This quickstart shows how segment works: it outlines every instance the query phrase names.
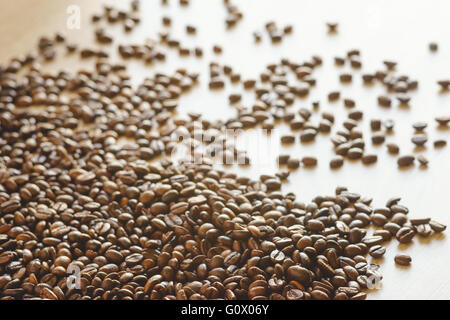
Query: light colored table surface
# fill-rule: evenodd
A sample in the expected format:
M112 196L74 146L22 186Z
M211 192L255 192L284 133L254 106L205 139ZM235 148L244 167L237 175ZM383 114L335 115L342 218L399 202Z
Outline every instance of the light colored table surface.
M208 63L214 61L230 64L246 78L256 77L265 66L284 57L300 63L316 53L324 58L324 65L314 73L319 82L307 99L297 100L293 108L310 107L313 100L321 100L321 111L334 111L337 116L335 131L347 113L341 102L329 104L326 99L327 93L336 89L342 91L342 96L355 98L358 110L364 110L363 128L368 149L376 151L380 156L377 165L367 167L359 163L346 162L341 170L331 171L327 165L334 154L328 135L318 136L316 143L306 146L296 145L286 148L280 147L275 135L290 131L283 126L270 138L264 138L257 129L246 132L240 142L251 141L250 146L246 146L254 164L250 168L232 167L228 169L256 178L262 173L275 173L277 151L301 157L309 154L320 158L318 167L311 170L300 169L292 174L283 190L295 192L299 199L306 201L319 194L332 194L336 185L346 185L353 191L373 197L375 206L383 206L390 196L401 196L403 204L409 207L411 217L430 216L450 226L450 147L439 150L433 149L432 140L439 138L450 140L450 130L436 130L435 116L450 114L450 94L439 94L436 80L450 77L449 1L386 1L320 1L256 0L234 1L244 13L244 19L231 31L225 31L225 10L221 0L192 0L188 8L178 7L178 1L170 0L170 5L162 8L157 0L143 1L142 10L143 23L126 38L120 27L114 27L111 31L120 42L141 42L148 37L154 38L161 29L161 15L167 15L173 18L172 33L186 45L204 47L205 58L179 58L177 54L169 53L167 62L148 69L140 63L129 63L135 83L157 71L169 72L180 67L201 72L200 85L191 93L181 98L179 112L199 111L208 119L226 119L234 115L235 110L228 106L228 94L242 91L241 87L228 84L223 92L211 93L207 88ZM103 2L86 0L0 0L0 62L4 63L17 54L24 54L35 48L38 37L60 31L71 41L93 45L93 30L89 23L91 13L99 11ZM381 262L383 275L382 288L369 294L369 299L450 299L450 243L448 234L438 235L426 240L416 237L411 245L399 245L395 240L390 243L385 257ZM375 118L396 120L395 132L387 140L399 143L403 153L413 152L411 124L421 119L429 123L428 133L430 140L424 153L431 163L427 169L421 169L417 166L408 170L398 170L395 158L387 154L385 145L374 148L369 140L370 134L368 119ZM385 89L378 85L368 88L361 85L360 73L381 70L384 58L399 61L398 72L419 80L419 90L413 93L410 109L399 109L395 103L389 110L378 107L375 98ZM333 57L354 48L361 49L363 69L355 72L353 84L342 86L338 80L339 73L345 70L334 66ZM252 31L263 31L265 22L275 20L281 26L289 23L294 25L294 33L275 46L271 44L265 33L261 45L253 44ZM66 29L67 6L76 3L81 9L82 24L80 30ZM49 70L65 69L76 70L81 65L91 68L90 64L73 57L48 65ZM414 259L410 268L398 268L393 261L394 254L405 251ZM326 33L326 21L339 21L339 33L333 37ZM185 24L194 24L198 29L197 36L187 36L184 31ZM213 43L223 45L224 52L220 57L212 54ZM439 42L439 51L431 54L427 48L430 41ZM251 95L245 95L242 104L251 105ZM123 7L128 2L115 0L109 2Z

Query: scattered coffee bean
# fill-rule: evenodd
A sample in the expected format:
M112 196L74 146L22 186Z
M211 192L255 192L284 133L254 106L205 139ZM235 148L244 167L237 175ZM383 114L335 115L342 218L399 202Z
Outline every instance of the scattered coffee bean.
M420 155L418 156L417 157L418 162L419 160L420 165L425 166L427 166L429 162L427 158L425 156L421 155Z
M307 167L316 166L317 164L317 159L314 157L303 157L301 161L303 165Z
M412 155L405 155L400 157L399 157L397 162L399 167L404 167L412 165L415 159L416 158Z
M409 266L412 260L410 256L405 254L397 254L394 259L396 264L398 264L404 266Z
M439 140L435 140L434 143L434 147L437 148L442 148L446 146L447 145L447 141L442 139L437 139Z
M432 52L436 52L438 49L438 44L434 42L431 42L429 45L429 50Z
M427 136L423 134L416 134L418 135L414 135L411 140L416 146L420 147L425 145L425 144L428 140Z

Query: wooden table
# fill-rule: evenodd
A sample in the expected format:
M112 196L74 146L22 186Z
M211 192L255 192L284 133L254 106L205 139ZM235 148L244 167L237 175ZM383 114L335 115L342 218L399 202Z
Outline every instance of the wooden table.
M161 17L168 14L173 20L172 33L189 46L202 46L205 52L204 58L179 58L177 53L169 53L167 62L151 68L137 62L128 63L135 83L157 71L169 72L181 67L201 72L200 86L180 100L179 113L191 111L201 112L206 119L227 119L237 112L228 105L228 94L242 91L241 87L228 84L222 92L213 93L208 90L207 72L209 62L214 61L229 64L246 78L255 78L268 63L277 62L283 57L299 62L309 59L313 53L322 56L325 64L314 74L319 82L306 99L297 100L292 108L309 107L314 100L321 101L320 112L333 111L337 117L336 130L348 112L341 102L327 103L326 95L333 90L341 90L342 96L355 98L358 109L364 111L363 129L369 150L379 153L378 164L368 167L358 162L345 164L341 170L331 171L327 165L333 154L329 136L319 136L314 144L302 146L298 143L288 148L280 147L277 135L289 132L288 127L283 125L270 136L263 135L259 129L247 131L239 140L250 154L253 164L249 169L236 166L227 169L256 178L263 173L273 173L277 170L276 159L279 151L300 157L310 155L320 158L318 167L310 170L302 169L292 173L283 190L295 192L299 199L306 201L319 194L333 194L336 185L346 185L351 190L374 198L374 206L383 206L390 196L401 196L403 204L409 207L411 217L430 216L450 226L450 148L435 150L431 143L438 138L450 140L450 130L436 130L435 116L450 114L450 94L439 94L436 80L450 77L449 1L395 1L381 0L369 3L355 0L341 1L284 1L257 0L235 1L244 13L244 18L231 32L225 29L225 9L220 0L192 0L189 8L178 7L178 1L171 0L169 6L161 7L158 0L142 1L143 23L127 37L119 27L108 29L121 42L140 42L149 37L154 39L161 28ZM57 31L66 34L69 41L94 45L93 29L89 22L91 13L99 11L103 2L84 0L16 0L0 2L0 62L5 63L13 56L34 50L39 36L50 35ZM447 229L445 234L435 235L428 239L415 238L411 245L399 245L395 240L390 243L384 259L373 261L380 264L384 276L382 287L369 295L369 299L450 299L450 243ZM369 140L370 135L369 122L370 118L395 119L395 132L386 140L399 143L403 153L417 152L410 140L413 133L412 123L419 120L427 121L430 140L423 153L431 161L428 168L398 169L395 158L387 153L385 146L373 147ZM375 98L385 90L381 86L363 87L360 74L381 69L384 58L399 61L398 72L420 81L419 89L413 93L410 108L399 108L396 103L390 108L380 108ZM338 68L334 66L333 58L354 48L361 49L363 70L354 72L353 84L342 86L337 76L350 67ZM292 23L295 31L278 45L272 45L264 32L262 44L254 45L252 31L262 31L269 20L275 21L281 26ZM68 57L46 66L49 70L77 70L80 66L92 68L92 62L82 62L76 57ZM66 26L68 15L66 11L71 3L81 6L81 30L68 30ZM398 252L407 252L413 260L411 267L401 268L395 265L393 259ZM325 24L329 21L339 22L339 33L333 36L328 35ZM184 31L186 24L194 24L198 30L197 36L187 36ZM214 44L222 45L225 51L219 57L211 52ZM439 52L431 53L427 47L432 40L439 44ZM245 93L242 104L251 105L253 95ZM126 6L126 1L108 1L116 5Z

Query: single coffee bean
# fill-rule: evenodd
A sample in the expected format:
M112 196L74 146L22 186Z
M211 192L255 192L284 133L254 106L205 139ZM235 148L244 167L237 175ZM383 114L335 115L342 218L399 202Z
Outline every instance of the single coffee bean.
M330 163L330 168L332 169L336 169L342 167L344 162L344 158L341 156L337 156L331 160Z
M328 22L327 25L328 29L328 33L332 34L337 33L338 25L338 23L332 22Z
M414 135L411 140L415 145L420 147L424 145L428 140L427 136L422 134L417 134L419 135Z
M391 105L391 98L387 96L379 96L378 99L378 104L383 107L390 107Z
M436 122L438 122L439 126L448 126L448 125L450 121L450 116L446 117L447 116L443 116L435 118ZM448 84L449 86L450 84L450 80Z
M291 144L295 142L295 136L293 135L285 135L281 137L281 143L286 144Z
M418 121L420 122L416 122L413 124L413 128L418 132L423 132L427 127L427 123L422 121Z
M436 52L438 49L438 44L434 42L430 42L432 43L429 43L429 50L432 52Z
M411 242L415 234L414 230L408 227L401 227L396 234L396 236L397 240L401 243L407 243Z
M339 99L340 97L340 92L338 91L333 91L328 94L328 100L330 101L334 101Z
M412 260L410 256L405 254L397 254L394 259L397 264L404 266L409 266Z
M435 140L434 143L433 142L435 148L442 148L446 146L447 145L447 141L442 139L438 139L440 140Z
M369 251L369 253L372 257L377 258L381 258L385 254L386 250L385 248L379 245L374 245L376 246L371 247Z
M393 143L389 143L386 145L389 153L394 154L398 154L400 152L400 148L397 144Z
M397 162L399 167L404 167L412 165L415 159L416 158L412 155L405 155L400 157L399 157Z
M317 159L313 157L303 157L301 161L302 162L304 166L308 167L312 166L316 166L317 164Z
M440 233L446 230L446 226L440 223L433 220L429 221L429 223L430 226L436 233Z
M300 160L295 158L290 158L287 163L287 167L294 170L299 168L300 166Z
M378 158L376 154L365 154L367 155L363 155L362 159L362 163L367 165L372 164L377 162Z
M425 166L427 166L429 162L427 158L425 156L421 155L420 155L416 157L418 158L417 159L420 164L420 165Z

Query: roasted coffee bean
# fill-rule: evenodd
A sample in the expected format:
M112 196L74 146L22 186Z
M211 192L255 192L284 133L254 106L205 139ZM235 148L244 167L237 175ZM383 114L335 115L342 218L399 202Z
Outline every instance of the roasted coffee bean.
M310 142L314 140L316 136L316 131L313 129L305 129L300 136L300 141L303 143Z
M291 144L295 142L295 136L293 135L285 135L281 137L281 143L286 144Z
M383 107L390 107L391 105L391 98L390 98L387 96L379 96L378 99L378 104Z
M367 155L363 155L362 159L362 163L367 164L365 165L376 163L378 159L377 155L375 154L365 154Z
M304 285L308 285L312 280L311 272L307 269L300 266L295 265L288 268L287 271L288 278L298 281Z
M394 121L390 119L383 121L383 126L385 127L387 131L392 131L394 129L394 125L395 125Z
M440 140L435 140L433 144L435 148L442 148L446 146L447 145L447 141L442 139L438 139Z
M308 167L312 166L316 166L317 164L317 159L313 157L303 157L301 161L304 166Z
M375 245L370 248L369 253L372 257L377 258L381 258L385 254L386 250L385 248L379 245Z
M424 131L427 127L427 123L425 122L417 122L413 124L413 128L417 131L420 132Z
M440 223L433 220L430 220L429 223L430 226L435 232L440 233L446 230L446 226Z
M294 170L299 168L300 164L300 160L299 159L291 158L290 158L287 163L287 167L290 169L294 169Z
M415 159L416 158L412 155L405 155L400 157L399 157L397 162L399 167L404 167L412 165Z
M407 243L411 242L415 234L414 230L408 227L401 227L396 234L396 236L397 240L401 243Z
M397 64L396 62L388 60L386 60L382 62L384 63L383 64L386 66L388 70L392 70L395 69L395 68Z
M431 42L429 45L429 50L432 52L436 52L438 49L438 44L434 42Z
M371 128L373 131L377 131L381 129L381 124L382 124L381 120L377 119L372 119L370 123Z
M448 126L448 125L450 122L450 116L446 117L447 116L440 116L442 117L437 117L435 120L438 122L439 126ZM450 81L449 84L450 86Z
M413 136L411 140L415 145L420 147L421 146L425 145L425 144L428 140L427 136L422 134L421 135L417 135Z
M427 236L431 235L432 231L431 227L427 224L421 224L417 226L415 228L418 235L422 237L429 237Z
M360 159L363 155L363 150L359 148L350 148L347 153L347 157L350 159Z
M330 161L330 168L335 169L339 168L343 166L344 158L340 156L338 156L334 158Z
M412 260L410 256L405 254L397 254L394 259L396 264L398 264L404 266L409 266Z
M389 143L386 145L389 153L394 154L398 154L400 151L400 149L398 145L394 143Z
M448 90L450 85L450 81L448 80L441 80L437 82L439 86L440 85L441 86L441 90L444 91Z
M352 74L346 73L344 73L339 76L340 81L344 83L348 83L352 81Z
M423 166L427 166L429 162L427 158L425 156L421 155L417 156L417 159L419 163Z
M285 165L287 164L289 159L290 159L290 156L288 155L279 155L278 158L278 164L281 165Z
M372 143L376 145L381 144L385 142L385 135L381 133L375 133L372 137Z
M334 101L339 99L340 97L340 92L338 91L333 91L328 94L328 100L330 101Z
M329 33L333 34L337 32L338 26L338 24L334 22L328 22L327 25L328 29L328 33Z

